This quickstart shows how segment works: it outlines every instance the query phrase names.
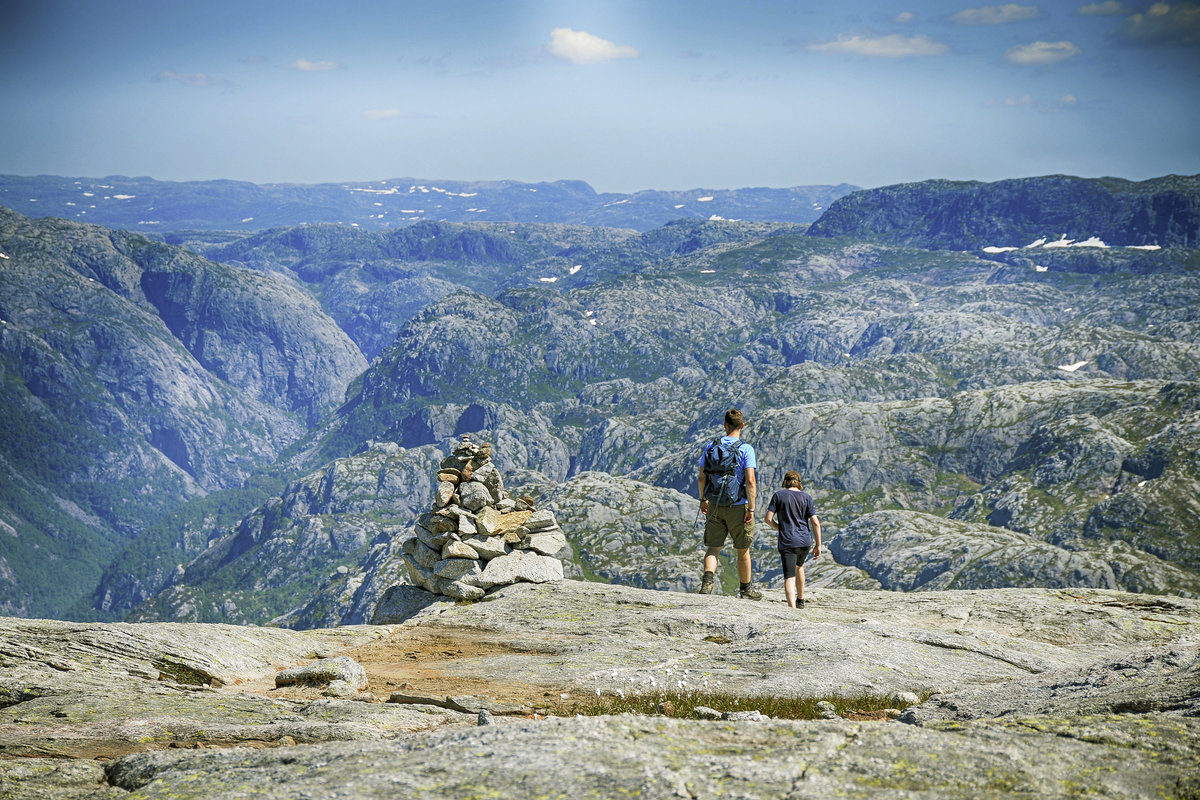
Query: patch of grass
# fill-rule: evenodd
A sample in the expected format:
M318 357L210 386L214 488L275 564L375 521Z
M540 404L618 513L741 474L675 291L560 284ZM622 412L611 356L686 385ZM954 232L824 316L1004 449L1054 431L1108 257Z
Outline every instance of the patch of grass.
M213 681L212 677L190 666L165 660L154 662L160 673L160 680L169 680L178 684L197 686L207 686Z
M721 711L758 711L771 718L798 720L815 720L823 718L818 705L824 702L832 704L837 714L844 717L881 717L886 709L905 710L910 704L901 702L889 695L821 696L746 696L725 692L664 689L650 692L606 690L597 695L573 697L552 707L549 712L558 716L597 716L627 713L646 715L661 715L687 719L708 719L695 711L698 706Z

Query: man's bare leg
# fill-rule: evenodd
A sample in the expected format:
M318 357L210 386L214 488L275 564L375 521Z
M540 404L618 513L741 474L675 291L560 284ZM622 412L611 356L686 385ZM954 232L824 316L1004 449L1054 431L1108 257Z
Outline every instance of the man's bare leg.
M718 564L718 557L722 549L721 547L707 547L704 559L704 572L716 572Z
M744 584L751 582L751 558L749 548L745 549L736 549L737 561L737 569L740 581Z

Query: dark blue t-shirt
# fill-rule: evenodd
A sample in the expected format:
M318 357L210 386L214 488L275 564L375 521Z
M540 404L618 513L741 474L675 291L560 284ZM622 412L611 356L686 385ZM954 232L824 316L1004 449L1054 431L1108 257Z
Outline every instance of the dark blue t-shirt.
M814 539L808 523L809 518L815 515L815 509L812 497L805 492L791 489L779 489L772 497L767 508L767 512L774 512L775 522L779 525L778 536L778 547L783 548L800 548L813 546Z

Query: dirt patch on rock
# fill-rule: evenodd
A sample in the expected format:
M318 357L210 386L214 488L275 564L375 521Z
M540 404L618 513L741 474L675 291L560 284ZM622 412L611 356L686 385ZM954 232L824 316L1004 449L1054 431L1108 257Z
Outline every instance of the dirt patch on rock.
M440 628L436 630L419 629L396 631L389 637L348 650L345 654L362 664L367 671L371 691L383 698L396 690L437 696L454 695L480 695L500 702L540 704L548 691L556 696L561 687L510 681L497 681L453 675L456 663L465 660L500 655L542 655L514 647L498 634L491 634L473 629Z
M365 668L369 682L365 699L383 702L394 692L442 698L449 696L469 695L483 697L502 703L544 706L548 697L556 699L564 689L561 684L528 683L508 680L494 680L456 675L456 667L464 661L495 656L539 656L545 654L513 646L503 635L470 628L439 627L435 630L418 628L397 630L383 638L338 653L352 658ZM314 699L322 695L323 687L301 686L275 687L274 676L226 688L230 690L296 700ZM280 669L292 665L278 665Z

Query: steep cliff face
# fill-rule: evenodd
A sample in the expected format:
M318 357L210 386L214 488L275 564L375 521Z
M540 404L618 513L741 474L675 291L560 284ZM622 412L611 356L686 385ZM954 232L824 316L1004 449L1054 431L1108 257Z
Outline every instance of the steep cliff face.
M80 574L99 571L98 552L144 529L149 522L185 498L240 482L251 470L270 461L314 419L341 401L349 381L366 365L362 355L307 294L280 278L226 267L131 234L57 220L30 220L5 210L0 219L0 365L4 391L0 456L9 468L2 519L18 534L5 556L16 577L3 601L27 613L47 613L72 590L79 591ZM40 546L72 563L59 582L29 581L21 575L52 569L36 553ZM80 564L68 551L87 553Z
M983 183L936 180L861 190L836 200L808 231L813 236L844 236L937 249L977 250L989 246L1021 247L1039 239L1087 240L1095 236L1112 245L1200 246L1200 176L1171 176L1140 182L1112 179L1085 179L1058 175Z
M368 446L360 454L340 459L288 485L283 492L247 514L236 526L213 537L196 557L176 571L128 616L133 620L215 621L262 624L286 615L293 625L365 623L381 594L400 578L399 549L406 528L432 496L441 453L432 447L406 451L393 443L382 442Z

